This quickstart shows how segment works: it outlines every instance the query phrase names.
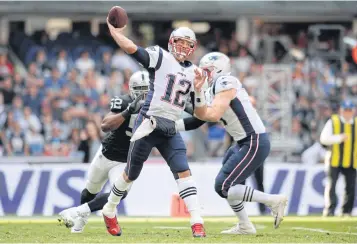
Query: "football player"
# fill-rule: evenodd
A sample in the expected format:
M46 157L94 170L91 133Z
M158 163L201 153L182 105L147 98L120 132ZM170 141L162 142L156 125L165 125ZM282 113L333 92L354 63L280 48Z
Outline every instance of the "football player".
M230 75L231 70L230 61L228 57L222 53L214 52L205 55L201 60L199 65L200 69L195 69L196 76L194 84L195 92L195 116L199 118L187 118L176 122L176 126L178 130L188 130L197 128L206 121L216 122L220 121L228 132L238 144L231 147L226 153L223 159L223 165L215 180L215 190L221 197L226 199L233 210L239 219L239 223L231 229L221 232L227 234L255 234L256 230L250 221L244 208L244 202L250 202L252 201L262 203L270 208L275 219L273 227L278 228L283 218L285 209L287 202L287 197L283 195L268 194L251 188L242 184L264 161L270 152L270 142L264 126L260 117L251 103L247 93L238 79ZM211 85L204 94L202 87L206 80Z
M62 220L67 227L70 228L72 233L78 233L82 232L89 216L91 212L101 210L108 199L109 193L97 195L102 189L108 179L113 184L116 178L122 171L127 158L133 126L138 112L149 89L149 75L147 71L139 71L130 76L129 85L130 94L112 98L110 106L110 111L105 117L102 122L101 129L105 132L109 132L102 141L102 145L98 150L90 165L85 189L81 192L81 203L82 205L64 210L59 213L61 222Z
M187 159L185 144L180 134L176 132L175 121L179 119L186 105L186 100L193 95L193 82L195 75L194 70L196 66L187 60L193 53L196 47L196 40L195 33L190 29L186 27L177 28L171 33L168 44L168 52L157 46L150 47L145 49L136 45L122 33L125 27L115 28L107 21L110 32L114 40L126 53L130 55L149 71L150 77L150 85L148 95L135 123L133 136L129 151L126 169L115 183L108 199L108 203L103 208L103 216L109 233L113 235L121 235L121 230L115 215L116 206L120 203L124 193L138 177L153 147L157 148L169 166L176 180L179 192L186 205L191 217L190 223L194 237L205 237L205 233L198 200L196 184L191 175Z

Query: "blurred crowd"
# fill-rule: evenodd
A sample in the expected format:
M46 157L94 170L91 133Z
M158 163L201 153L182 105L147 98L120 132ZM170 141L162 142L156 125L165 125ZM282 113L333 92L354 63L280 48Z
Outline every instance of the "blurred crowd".
M128 82L132 73L140 69L139 65L130 57L119 49L115 52L104 52L100 61L94 61L88 52L84 51L77 60L72 60L65 50L59 50L56 60L48 61L46 50L39 50L34 59L27 66L27 75L20 75L9 60L7 51L0 52L0 155L15 156L33 155L40 156L75 156L82 157L84 162L90 162L100 144L101 138L105 135L100 130L101 119L109 110L109 103L112 96L128 93ZM344 62L341 69L320 59L292 61L293 94L291 94L293 120L292 125L293 139L299 142L294 152L298 155L315 143L324 124L340 99L348 97L357 102L357 84L353 77L354 71L348 62ZM208 51L219 51L227 54L232 59L233 74L240 78L241 82L252 96L256 96L260 85L261 64L256 60L259 55L259 35L253 35L246 46L239 45L233 32L231 39L218 36L209 43L199 45L191 61L197 64L199 59ZM201 160L206 157L221 157L231 143L231 139L219 123L207 123L198 130L182 133L190 160ZM291 43L302 50L306 49L307 38L305 33L300 33ZM279 130L280 122L267 124L270 134ZM153 149L152 155L158 155L157 151Z

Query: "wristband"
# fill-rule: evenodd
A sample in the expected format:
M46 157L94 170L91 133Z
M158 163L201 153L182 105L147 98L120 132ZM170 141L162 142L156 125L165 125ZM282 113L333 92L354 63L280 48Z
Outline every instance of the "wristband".
M195 107L202 107L206 105L205 95L204 92L200 91L201 92L196 92L195 90Z
M124 110L121 114L124 119L128 119L131 115L131 114L127 108L126 110Z

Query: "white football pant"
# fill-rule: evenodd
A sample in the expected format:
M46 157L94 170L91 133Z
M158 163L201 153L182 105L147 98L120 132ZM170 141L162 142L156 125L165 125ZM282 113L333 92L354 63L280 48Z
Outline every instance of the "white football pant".
M96 194L100 192L107 181L109 179L111 185L113 185L117 178L122 174L126 164L122 162L113 161L106 158L102 153L102 144L98 150L90 165L87 177L86 188L91 194Z

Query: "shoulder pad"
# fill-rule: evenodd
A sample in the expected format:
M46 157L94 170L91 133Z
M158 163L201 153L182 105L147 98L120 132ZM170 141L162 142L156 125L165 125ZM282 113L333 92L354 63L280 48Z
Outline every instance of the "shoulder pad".
M163 52L161 48L157 45L156 46L152 46L148 47L145 49L148 53L150 58L149 68L154 68L157 70L161 65L162 60L163 56Z
M129 101L128 100L125 96L116 96L112 98L110 104L110 111L114 113L118 113L124 111L127 107Z
M212 88L213 90L213 94L216 94L220 92L228 90L233 88L238 89L241 84L238 79L232 76L220 76L215 82Z

